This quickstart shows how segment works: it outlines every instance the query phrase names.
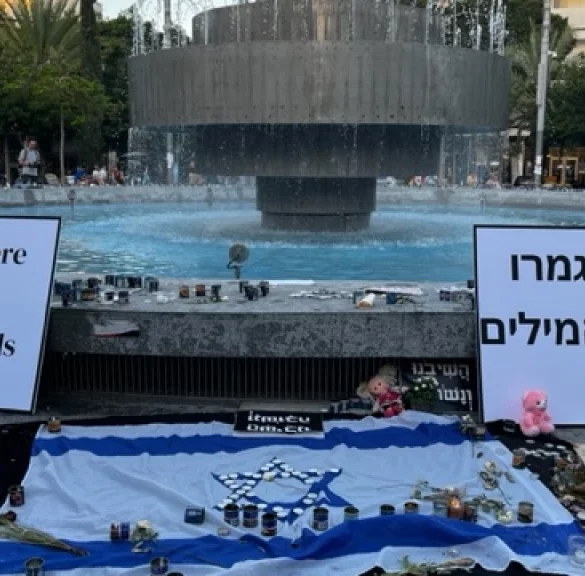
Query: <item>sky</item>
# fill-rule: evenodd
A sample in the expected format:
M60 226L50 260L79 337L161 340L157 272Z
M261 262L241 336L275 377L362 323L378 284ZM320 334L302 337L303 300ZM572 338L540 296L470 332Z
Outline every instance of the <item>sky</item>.
M157 14L162 15L163 5L163 0L98 0L102 6L104 19L115 18L121 12L129 8L132 4L137 3L142 6L140 12L146 17ZM236 3L236 0L171 0L172 10L180 9L180 23L189 33L191 29L191 18L198 12L215 6L219 6ZM174 15L174 20L176 20L176 15Z

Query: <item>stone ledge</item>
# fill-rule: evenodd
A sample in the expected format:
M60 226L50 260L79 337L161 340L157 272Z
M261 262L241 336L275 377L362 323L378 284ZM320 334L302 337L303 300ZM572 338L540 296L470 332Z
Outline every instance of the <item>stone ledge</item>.
M437 284L421 285L424 295L407 304L387 305L383 297L378 297L375 308L357 310L350 299L316 300L289 296L302 290L344 290L349 292L369 286L380 286L384 282L320 282L313 285L272 285L269 296L252 303L242 298L234 281L164 280L161 284L162 293L171 299L167 304L157 304L155 295L140 291L133 293L129 304L81 303L65 309L56 301L52 307L48 342L49 351L69 353L110 354L193 357L262 357L335 358L355 357L432 358L473 358L475 354L475 314L468 303L463 304L439 301ZM193 286L197 283L222 283L222 294L228 296L229 301L221 303L197 304L197 298L175 299L180 284ZM124 321L135 325L141 334L137 337L101 338L93 335L93 325Z

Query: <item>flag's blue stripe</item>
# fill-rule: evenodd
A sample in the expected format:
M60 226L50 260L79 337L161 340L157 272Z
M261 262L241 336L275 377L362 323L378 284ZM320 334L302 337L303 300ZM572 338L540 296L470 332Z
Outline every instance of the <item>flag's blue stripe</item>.
M89 551L89 556L80 558L61 552L15 542L0 541L0 574L20 573L26 559L35 556L44 557L46 570L67 570L75 568L104 567L127 568L143 565L155 556L166 556L173 565L190 564L205 564L228 568L241 561L280 558L323 560L357 554L374 553L386 547L413 547L428 548L460 546L492 535L500 538L514 554L522 556L539 556L546 553L567 554L568 536L581 533L578 524L549 525L545 524L525 527L506 527L499 525L488 528L465 522L423 515L400 515L391 517L376 517L340 524L318 536L307 530L294 547L291 540L279 537L265 540L253 535L245 535L240 541L211 536L194 539L159 541L151 553L141 554L131 552L132 544L127 542L96 542L70 543Z
M297 446L313 450L330 450L339 445L344 445L350 448L371 449L394 447L425 447L438 443L457 445L462 443L467 439L460 431L458 424L440 425L428 423L421 424L415 429L393 426L387 428L365 431L354 431L347 428L334 428L325 434L325 438L291 437L237 437L225 435L205 435L157 437L141 437L130 439L111 436L98 439L88 438L69 438L65 435L52 438L36 438L32 448L33 457L43 451L53 456L61 456L70 451L80 451L92 453L101 457L128 456L137 456L145 453L154 456L167 456L179 454L214 454L219 452L234 453L268 446Z

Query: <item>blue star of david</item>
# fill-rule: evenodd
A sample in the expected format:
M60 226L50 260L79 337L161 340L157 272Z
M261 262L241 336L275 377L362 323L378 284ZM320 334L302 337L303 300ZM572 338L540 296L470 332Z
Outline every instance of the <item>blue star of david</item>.
M212 474L213 478L220 483L230 491L229 495L220 503L213 507L217 510L221 510L230 503L240 504L244 501L259 506L261 512L272 511L276 513L279 520L283 522L292 523L309 508L313 506L345 507L351 504L330 489L328 485L342 473L341 469L333 468L326 470L311 469L304 471L296 470L280 459L274 458L255 472L223 474L224 475ZM267 502L257 496L253 491L261 482L276 479L296 480L299 484L307 486L307 492L295 502ZM325 494L319 499L321 493Z

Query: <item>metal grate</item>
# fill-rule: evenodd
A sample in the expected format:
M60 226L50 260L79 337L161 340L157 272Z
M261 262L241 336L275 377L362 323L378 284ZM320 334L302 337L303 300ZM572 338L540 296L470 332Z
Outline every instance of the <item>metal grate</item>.
M44 363L42 388L44 392L89 392L162 395L209 398L256 399L303 401L323 400L334 401L354 395L359 383L370 377L385 363L384 359L374 358L200 358L144 356L65 354L47 352Z

